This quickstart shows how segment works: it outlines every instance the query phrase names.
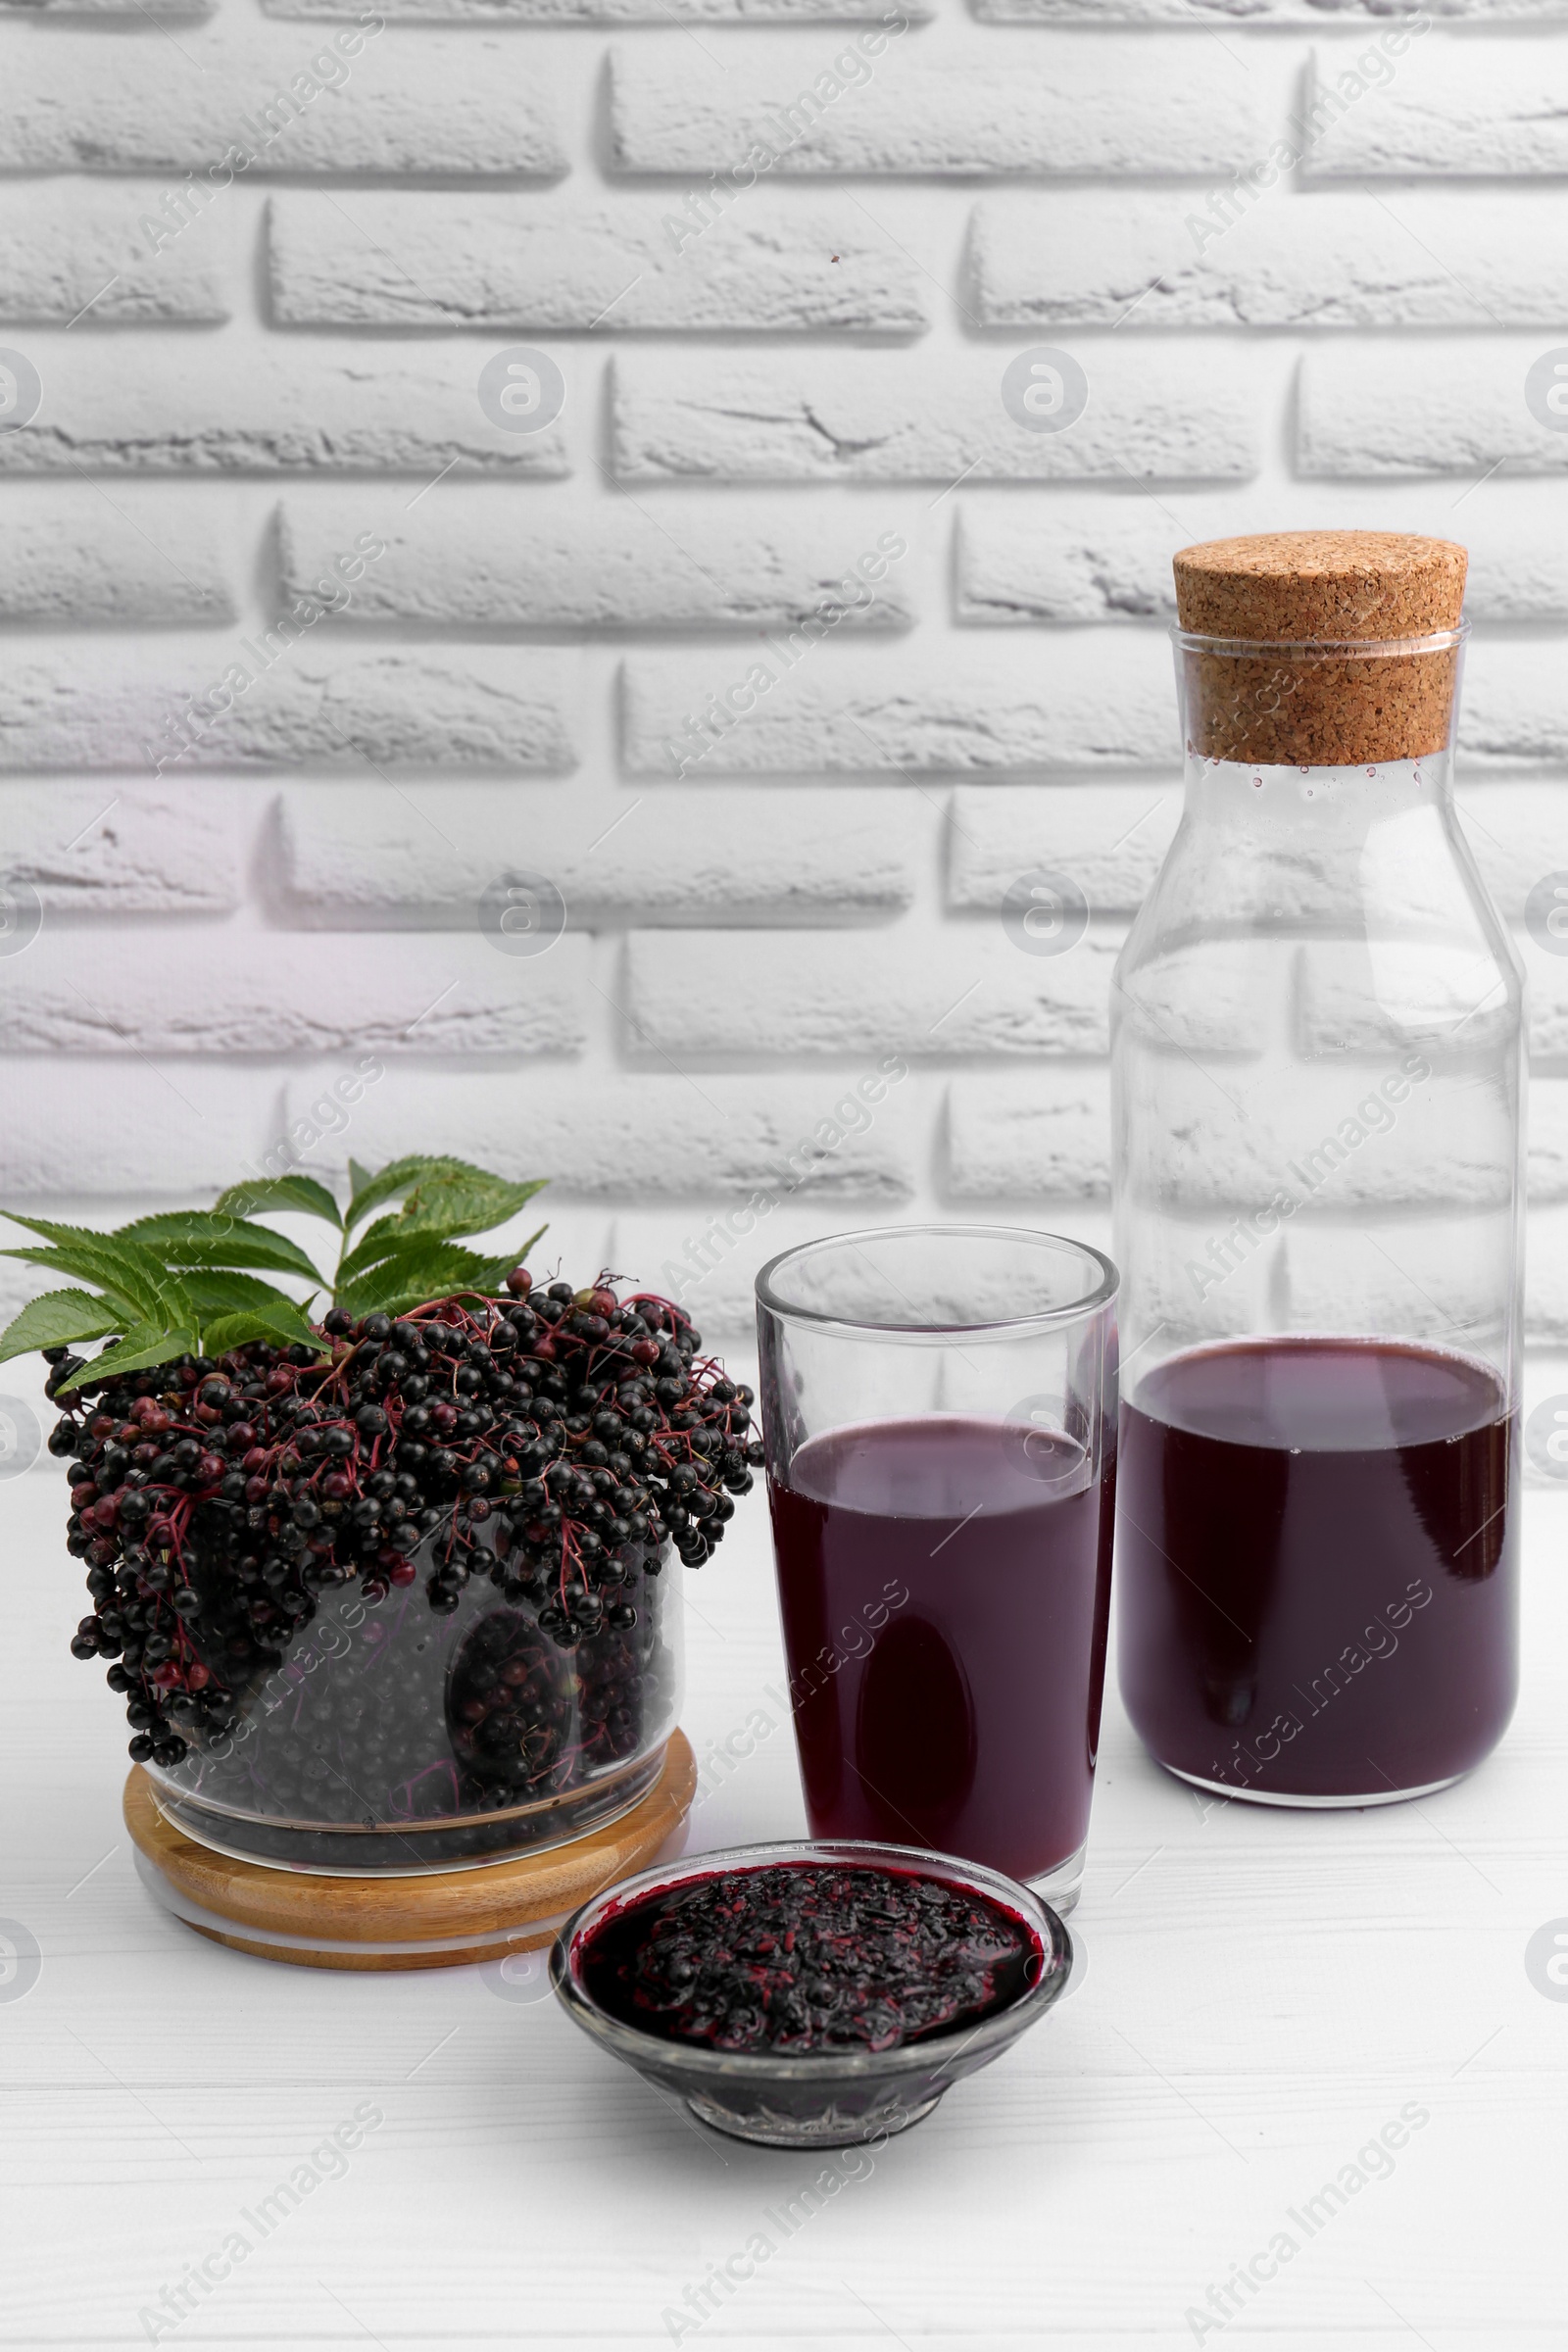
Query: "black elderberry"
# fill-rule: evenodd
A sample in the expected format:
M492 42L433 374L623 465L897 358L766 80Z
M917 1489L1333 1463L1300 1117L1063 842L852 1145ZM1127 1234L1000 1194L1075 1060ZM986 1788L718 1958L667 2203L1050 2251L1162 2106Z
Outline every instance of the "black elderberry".
M105 1385L100 1408L52 1442L76 1470L70 1545L95 1565L97 1617L75 1640L89 1653L113 1658L126 1697L147 1709L152 1761L172 1769L187 1731L200 1746L234 1725L247 1687L280 1663L326 1594L357 1575L364 1601L377 1607L424 1571L416 1623L454 1617L476 1570L490 1609L528 1629L539 1673L523 1663L505 1720L481 1709L488 1779L466 1798L470 1810L504 1808L519 1788L555 1792L637 1750L658 1633L633 1597L646 1577L651 1592L669 1537L695 1565L712 1546L674 1493L703 1498L697 1514L714 1536L732 1507L716 1491L746 1478L745 1414L710 1365L690 1369L695 1342L672 1309L622 1309L605 1283L578 1293L560 1282L550 1298L495 1307L467 1298L411 1317L324 1327L356 1344L325 1368L312 1349L246 1348L217 1366L200 1360ZM289 1768L301 1776L277 1808L315 1816L329 1802L327 1749L372 1780L402 1718L386 1714L357 1695L314 1730ZM654 1329L671 1335L651 1349L669 1394L633 1377L627 1351ZM550 1729L550 1709L566 1690L581 1713Z

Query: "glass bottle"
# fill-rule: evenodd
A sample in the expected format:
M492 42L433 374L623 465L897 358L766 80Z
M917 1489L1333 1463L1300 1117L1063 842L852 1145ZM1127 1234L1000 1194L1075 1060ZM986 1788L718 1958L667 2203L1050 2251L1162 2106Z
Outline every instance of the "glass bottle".
M1361 1806L1441 1788L1481 1760L1501 1737L1515 1700L1522 1255L1523 971L1456 824L1450 790L1465 553L1444 542L1369 533L1307 533L1212 543L1177 556L1177 665L1186 752L1186 805L1176 840L1119 956L1112 987L1112 1123L1122 1353L1117 1571L1120 1673L1128 1713L1155 1758L1190 1783L1264 1802Z

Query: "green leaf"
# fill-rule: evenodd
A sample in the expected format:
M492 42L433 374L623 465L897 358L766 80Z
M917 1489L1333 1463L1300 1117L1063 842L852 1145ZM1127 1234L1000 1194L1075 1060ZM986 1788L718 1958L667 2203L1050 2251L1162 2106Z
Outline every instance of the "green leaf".
M413 1154L396 1159L374 1175L353 1168L354 1187L344 1228L350 1232L370 1210L417 1183L439 1174L460 1173L471 1177L485 1174L460 1160L448 1156Z
M187 1270L180 1279L201 1321L222 1314L282 1305L297 1313L298 1303L276 1288L253 1275L223 1270Z
M134 1245L122 1246L115 1237L8 1212L11 1220L56 1244L49 1251L22 1246L0 1253L94 1283L131 1310L129 1321L156 1314L164 1269L150 1253Z
M27 1303L0 1336L0 1361L30 1350L103 1337L124 1329L126 1318L114 1312L104 1300L79 1290L64 1290L43 1295Z
M493 1296L517 1260L511 1250L501 1257L485 1257L439 1239L420 1236L412 1237L339 1290L336 1302L356 1317L377 1310L392 1313L462 1292Z
M105 1239L141 1245L171 1267L259 1267L300 1275L319 1289L324 1281L316 1265L297 1245L264 1226L218 1212L172 1212L140 1218Z
M400 1281L389 1276L383 1281L375 1277L367 1277L367 1283L372 1285L350 1310L357 1315L382 1311L395 1318L430 1302L432 1298L470 1296L493 1297L495 1283L467 1282L458 1279L433 1284L428 1281Z
M424 1180L410 1190L400 1209L370 1227L357 1246L354 1256L368 1262L373 1245L420 1233L452 1239L488 1231L510 1219L543 1187L544 1179L509 1184L500 1179L455 1172Z
M305 1345L323 1356L330 1353L330 1347L311 1326L299 1309L279 1295L275 1304L257 1304L221 1316L205 1326L202 1350L215 1358L253 1340L265 1340L278 1346Z
M18 1212L4 1212L11 1221L48 1241L64 1246L79 1244L88 1246L105 1244L109 1237L97 1230L71 1226L51 1220L24 1216Z
M96 1380L110 1375L148 1368L198 1350L198 1336L193 1326L172 1329L150 1322L134 1325L118 1345L86 1362L71 1379L61 1384L56 1395L65 1395L88 1380Z
M343 1217L331 1193L319 1182L299 1173L239 1184L226 1190L216 1202L214 1213L250 1217L262 1208L295 1209L323 1218L341 1231Z
M410 1191L394 1219L381 1221L402 1234L424 1232L454 1236L483 1233L507 1221L543 1188L546 1180L527 1180L514 1183L476 1171L454 1170L423 1180Z
M433 1179L411 1190L401 1209L371 1226L338 1267L338 1286L355 1277L408 1240L421 1237L451 1241L506 1223L542 1186L542 1180L509 1185L495 1179L453 1176Z
M22 1247L0 1251L0 1255L39 1266L47 1271L74 1275L99 1284L105 1295L105 1304L119 1306L122 1323L139 1321L157 1302L146 1295L134 1301L123 1289L110 1285L99 1264L83 1262L83 1254L74 1250L47 1250ZM144 1286L133 1285L140 1293Z

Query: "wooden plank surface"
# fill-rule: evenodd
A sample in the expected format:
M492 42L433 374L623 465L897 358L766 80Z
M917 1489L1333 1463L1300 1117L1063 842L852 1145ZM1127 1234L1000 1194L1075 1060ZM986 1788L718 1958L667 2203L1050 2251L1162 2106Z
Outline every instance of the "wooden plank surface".
M726 2142L699 2129L579 2035L530 1976L509 1986L481 1968L369 1979L278 1968L211 1946L157 1910L136 1880L119 1811L124 1734L116 1705L65 1647L82 1603L60 1543L60 1472L49 1462L3 1488L7 1672L1 1913L37 1938L42 1970L24 1997L0 1998L0 2344L349 2347L713 2345L1173 2346L1227 2341L1370 2352L1405 2345L1568 2347L1561 2208L1568 2154L1568 2003L1544 1996L1525 1972L1530 1936L1568 1910L1568 1497L1530 1495L1526 1694L1504 1749L1470 1782L1438 1800L1355 1815L1292 1814L1199 1801L1148 1764L1111 1698L1078 1934L1088 1967L1043 2027L902 2141L838 2164L838 2186L802 2202L821 2164ZM701 1763L732 1733L743 1749L698 1796L693 1844L796 1833L803 1820L786 1720L764 1510L756 1503L690 1592L688 1726ZM1312 2230L1301 2209L1402 2114L1427 2119ZM220 2277L175 2325L160 2296L207 2259ZM731 2257L740 2271L700 2325L686 2296ZM1249 2294L1225 2283L1255 2257L1278 2272Z

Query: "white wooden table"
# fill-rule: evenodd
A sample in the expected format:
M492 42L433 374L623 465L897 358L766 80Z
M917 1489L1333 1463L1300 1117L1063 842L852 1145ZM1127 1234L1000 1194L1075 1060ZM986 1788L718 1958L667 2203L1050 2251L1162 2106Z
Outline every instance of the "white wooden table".
M787 2235L773 2221L822 2164L710 2136L586 2041L527 1977L510 1998L479 1969L370 1978L280 1968L214 1948L157 1910L136 1880L119 1813L125 1735L117 1704L65 1645L84 1602L61 1544L62 1481L50 1462L0 1488L5 1533L4 1827L0 1912L35 1936L42 1968L0 1987L1 2344L75 2347L116 2344L357 2346L714 2344L1178 2346L1247 2340L1277 2347L1568 2346L1568 1999L1537 1988L1525 1966L1532 1935L1568 1911L1568 1494L1529 1497L1526 1693L1503 1750L1467 1785L1424 1804L1340 1816L1200 1804L1144 1759L1111 1694L1078 1933L1086 1973L1034 2034L875 2159L843 2156L838 2189ZM803 1821L781 1680L764 1509L759 1496L692 1591L687 1724L701 1756L761 1709L773 1722L694 1815L693 1845L796 1833ZM698 2326L686 2293L762 2231L774 2246ZM161 2296L203 2262L216 2281L176 2326ZM1426 2118L1392 2156L1356 2156L1417 2111ZM357 2149L318 2156L337 2128L374 2113ZM1367 2177L1353 2191L1303 2210L1350 2166ZM278 2198L264 2235L260 2202L293 2179L299 2205ZM1250 2262L1256 2290L1216 2293Z

